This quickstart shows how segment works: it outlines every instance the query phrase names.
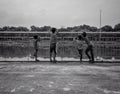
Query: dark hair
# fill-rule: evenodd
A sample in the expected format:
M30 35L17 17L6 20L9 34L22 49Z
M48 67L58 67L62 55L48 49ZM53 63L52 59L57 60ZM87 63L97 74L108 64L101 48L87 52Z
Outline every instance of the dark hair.
M56 29L57 28L53 28L51 29L52 33L55 33Z
M77 38L79 37L75 37L75 40L79 39Z
M78 39L81 40L82 40L82 36L80 35L78 35Z
M38 39L38 35L34 35L34 37L33 35L34 39Z
M86 32L84 32L82 33L83 37L86 37L87 33L86 35Z

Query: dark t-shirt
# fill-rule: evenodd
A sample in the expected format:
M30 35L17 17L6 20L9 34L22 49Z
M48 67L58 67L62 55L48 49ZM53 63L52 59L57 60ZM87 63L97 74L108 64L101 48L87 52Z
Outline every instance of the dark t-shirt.
M89 41L88 37L85 37L83 38L88 46L91 46L92 44L90 40Z

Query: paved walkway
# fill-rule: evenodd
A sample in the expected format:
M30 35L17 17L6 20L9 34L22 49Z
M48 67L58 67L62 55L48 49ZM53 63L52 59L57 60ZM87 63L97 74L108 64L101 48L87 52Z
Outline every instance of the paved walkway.
M64 61L62 64L58 63L59 64L55 64L45 63L47 64L41 63L43 64L32 62L34 63L23 63L1 62L0 65L0 94L120 94L120 64L112 64L108 63L100 64L86 64L88 63L80 64L75 62L65 64Z

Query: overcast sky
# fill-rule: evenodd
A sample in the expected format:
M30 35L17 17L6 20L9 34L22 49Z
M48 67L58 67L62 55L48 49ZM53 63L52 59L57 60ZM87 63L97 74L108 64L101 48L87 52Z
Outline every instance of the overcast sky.
M80 25L85 24L93 26L99 27L100 9L102 10L102 26L106 25L110 25L113 26L118 23L120 23L120 0L0 0L0 26L7 26L5 25L14 26L28 26L28 27L32 25L41 26L48 25L58 27L76 26Z

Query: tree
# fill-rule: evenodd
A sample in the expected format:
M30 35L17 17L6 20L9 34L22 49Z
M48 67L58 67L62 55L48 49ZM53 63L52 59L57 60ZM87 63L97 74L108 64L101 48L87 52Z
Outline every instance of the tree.
M79 28L80 32L82 30L83 31L84 30L88 31L92 31L93 27L92 29L91 26L87 25L83 24L85 25L80 25Z
M0 29L0 31L28 31L30 30L26 27L22 27L22 26L17 27L11 26L12 27L8 26L4 26L4 27Z
M68 29L63 27L62 27L57 31L64 32L68 32Z
M16 31L28 31L30 30L26 27L18 26L20 27L16 27Z
M119 23L114 26L114 31L120 31L120 23Z
M51 27L49 26L37 27L33 25L32 27L31 25L31 31L47 31L51 29Z
M3 31L2 27L1 29L0 27L0 31Z
M96 27L92 27L94 26L90 27L90 31L95 32L99 29Z
M4 31L9 31L9 26L5 26L1 29Z
M110 25L106 25L102 27L101 30L104 31L108 32L109 31L113 31L113 29Z
M67 27L67 31L72 31L73 29L73 27Z
M36 31L37 29L37 27L33 25L32 27L31 25L31 31Z
M40 31L48 31L52 28L49 26L42 26L44 27L40 27L39 30Z
M9 30L12 31L17 31L16 28L16 27L11 26Z

